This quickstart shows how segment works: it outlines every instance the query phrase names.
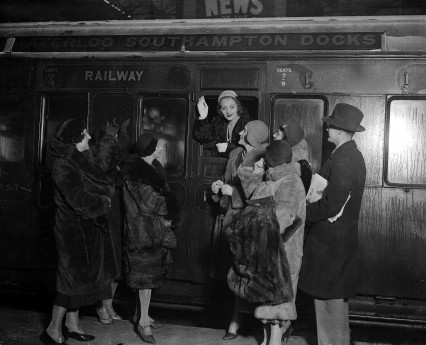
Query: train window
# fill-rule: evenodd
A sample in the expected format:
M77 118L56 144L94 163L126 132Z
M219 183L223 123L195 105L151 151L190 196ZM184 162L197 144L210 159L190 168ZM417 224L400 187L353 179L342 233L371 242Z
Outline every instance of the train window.
M133 101L131 95L123 93L102 93L95 96L93 104L93 114L91 121L90 132L94 143L98 142L102 135L107 121L112 122L115 118L117 123L120 125L127 120L131 120L128 126L128 133L131 137L132 120L133 116Z
M50 146L49 144L51 139L55 137L60 125L67 119L72 118L77 118L86 121L88 109L88 97L86 93L81 93L79 94L49 94L42 97L43 113L45 121L45 130L43 143L44 149L44 153L42 157L42 162L49 171L52 163L51 158Z
M24 169L25 137L27 120L26 116L25 101L26 97L18 95L0 95L0 176L5 175L15 175L21 173Z
M239 96L238 98L246 109L252 121L258 119L258 99L255 97ZM218 103L217 100L217 95L215 96L205 96L206 102L209 108L208 119L207 121L211 121L214 116L223 116L218 114L216 108ZM216 147L215 142L213 142L202 145L202 149L200 152L201 155L207 157L226 157L223 155L218 154ZM214 169L209 172L216 176L221 176L222 172L217 174L213 172Z
M273 99L273 118L271 122L273 125L273 132L275 133L280 125L289 122L299 122L305 132L305 136L304 138L308 144L308 160L311 165L314 172L318 171L321 165L322 147L323 125L321 119L324 115L325 111L325 99L320 97L316 98L310 98L282 97L280 96Z
M426 185L426 167L424 163L426 156L426 99L403 99L395 97L389 100L388 134L387 163L386 179L389 184L418 185Z
M162 140L164 145L163 155L160 160L165 169L168 176L180 176L184 174L185 158L185 149L186 151L185 141L187 130L187 121L188 103L186 98L174 96L162 97L146 97L140 99L140 106L142 122L140 128L140 133L147 132L151 133L156 137Z

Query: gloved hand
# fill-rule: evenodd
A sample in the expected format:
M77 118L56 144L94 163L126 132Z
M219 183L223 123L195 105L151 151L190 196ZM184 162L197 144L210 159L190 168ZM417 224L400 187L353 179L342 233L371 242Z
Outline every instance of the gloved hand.
M224 183L222 180L218 180L214 182L213 181L211 188L212 192L215 194L217 194L219 191L221 187Z
M261 159L255 162L254 166L253 173L258 173L263 172L265 171L264 167L265 163L264 162L264 158L261 158Z
M221 187L221 190L223 195L227 195L232 196L233 190L232 186L231 186L227 184L223 184Z
M200 114L199 119L202 120L206 118L208 114L208 106L205 100L204 96L201 96L198 101L197 103L197 107L199 114Z
M108 135L115 137L116 137L119 130L119 126L117 123L115 117L112 122L107 121L105 129L105 134Z
M126 119L128 120L123 121L120 127L120 132L126 134L127 134L127 130L129 123L130 125L131 120L130 119Z
M220 143L216 144L217 149L219 153L221 153L226 152L228 144L229 143Z

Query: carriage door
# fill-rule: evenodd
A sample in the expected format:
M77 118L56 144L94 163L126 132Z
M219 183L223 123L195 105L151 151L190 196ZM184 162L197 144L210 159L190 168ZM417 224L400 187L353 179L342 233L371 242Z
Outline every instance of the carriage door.
M156 295L164 294L171 295L178 292L173 288L174 280L181 281L190 280L192 273L190 268L192 259L189 249L189 240L190 242L189 230L191 226L191 212L188 198L190 187L190 182L186 179L187 169L187 145L186 141L188 129L188 95L176 94L178 95L140 95L138 101L138 124L137 129L138 135L145 133L150 133L160 141L163 145L162 157L159 159L165 170L167 181L170 188L178 198L178 202L181 208L181 215L182 221L175 231L178 243L177 247L173 252L173 264L170 276L171 281L166 284Z
M278 129L280 125L291 122L296 122L301 125L305 132L304 138L308 144L308 161L312 167L313 173L317 173L322 163L322 149L328 145L327 142L323 143L323 138L327 139L327 135L323 133L323 124L321 118L325 116L327 109L326 99L319 96L317 97L277 96L272 97L272 116L271 125L274 134Z

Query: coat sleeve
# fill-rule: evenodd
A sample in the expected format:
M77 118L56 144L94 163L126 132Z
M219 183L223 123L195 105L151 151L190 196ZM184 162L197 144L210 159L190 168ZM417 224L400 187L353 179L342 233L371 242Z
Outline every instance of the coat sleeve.
M76 167L68 162L67 160L62 160L61 164L52 173L55 184L67 204L79 215L87 219L95 218L102 215L108 214L111 206L111 199L105 195L97 194L89 192L84 188L84 186L81 175Z
M240 178L241 184L245 194L246 198L247 199L251 199L252 196L257 187L262 183L262 180L265 173L264 171L256 171L251 167L240 167L237 171L237 173Z
M216 116L209 122L208 118L202 120L196 119L194 123L193 130L193 137L199 144L204 145L213 142L219 143L226 132L226 126L219 116Z
M338 214L346 201L350 193L354 178L353 172L357 170L353 166L351 155L340 155L337 159L333 160L328 177L328 184L323 194L322 198L318 201L308 205L306 218L307 222L317 222L325 220Z
M101 167L103 171L107 172L115 168L119 164L120 160L120 150L117 139L109 135L104 135L101 140L99 144L98 150L94 156L94 160L97 165Z
M285 180L281 183L280 183L275 193L274 199L276 204L276 212L277 218L280 224L280 233L282 234L288 226L290 226L296 218L299 207L300 202L303 196L300 192L298 188L297 189L294 180Z
M167 213L167 207L166 198L152 188L152 186L135 181L129 181L129 180L125 182L125 187L133 200L140 210L147 213L153 213L164 217Z

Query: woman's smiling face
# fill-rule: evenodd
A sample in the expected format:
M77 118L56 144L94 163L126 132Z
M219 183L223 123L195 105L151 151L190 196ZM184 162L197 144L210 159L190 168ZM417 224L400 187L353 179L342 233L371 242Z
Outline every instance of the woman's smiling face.
M221 111L223 115L227 121L231 121L237 117L238 117L238 106L234 98L230 97L226 97L222 99L221 99L220 103L221 107Z

